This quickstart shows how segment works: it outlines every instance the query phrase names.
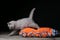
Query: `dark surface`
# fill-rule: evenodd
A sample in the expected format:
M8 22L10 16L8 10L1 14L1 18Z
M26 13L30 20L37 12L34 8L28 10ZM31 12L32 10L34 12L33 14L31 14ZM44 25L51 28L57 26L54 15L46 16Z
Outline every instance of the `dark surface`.
M60 14L59 16L60 11L60 7L59 3L49 3L49 2L45 0L44 2L43 0L41 4L41 1L21 1L15 0L17 1L7 1L9 2L5 1L2 1L1 7L0 18L0 32L5 31L3 32L8 31L9 31L8 27L7 26L7 22L11 21L12 20L16 20L30 16L29 15L29 11L30 13L31 9L35 7L36 8L33 18L35 22L39 24L39 26L42 26L47 27L45 26L50 27L51 27L58 30L59 32L60 30L60 24L59 26L60 20Z

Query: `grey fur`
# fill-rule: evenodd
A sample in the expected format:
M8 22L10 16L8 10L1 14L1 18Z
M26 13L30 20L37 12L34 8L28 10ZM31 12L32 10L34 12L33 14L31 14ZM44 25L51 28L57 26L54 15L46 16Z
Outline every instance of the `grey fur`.
M29 17L20 19L15 21L12 21L8 22L8 25L9 29L17 30L22 29L28 27L39 28L38 24L34 22L32 18L33 16L33 14L35 10L35 8L33 8L30 13ZM10 35L13 35L11 32Z

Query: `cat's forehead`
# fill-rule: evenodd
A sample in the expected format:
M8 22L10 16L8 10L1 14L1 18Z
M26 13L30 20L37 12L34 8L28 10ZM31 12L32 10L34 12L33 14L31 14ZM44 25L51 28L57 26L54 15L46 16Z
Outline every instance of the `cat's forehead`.
M14 23L16 21L11 21L8 23Z

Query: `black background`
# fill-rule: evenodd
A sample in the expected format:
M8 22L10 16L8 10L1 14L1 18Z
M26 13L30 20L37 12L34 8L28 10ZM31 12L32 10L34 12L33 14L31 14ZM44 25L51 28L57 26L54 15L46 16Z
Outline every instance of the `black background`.
M47 27L45 26L50 27L51 27L55 29L60 30L60 24L59 26L60 22L60 14L59 16L60 10L60 4L58 3L48 3L50 2L46 0L44 1L28 1L30 0L26 1L22 1L24 0L20 1L16 0L17 1L5 1L7 0L1 2L1 6L0 9L1 7L0 11L1 9L0 16L0 32L3 31L9 31L8 27L7 26L7 22L11 21L12 20L17 20L23 18L28 17L30 12L32 8L36 8L33 18L36 23L40 25L38 26L42 26Z

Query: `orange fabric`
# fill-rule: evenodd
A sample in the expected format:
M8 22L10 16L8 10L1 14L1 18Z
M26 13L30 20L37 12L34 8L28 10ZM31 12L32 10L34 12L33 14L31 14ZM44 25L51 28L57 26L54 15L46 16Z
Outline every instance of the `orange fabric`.
M41 33L43 32L47 32L51 34L52 36L52 28L44 27L40 28L37 30L37 31Z
M46 37L48 34L48 32L51 37L52 33L52 28L44 27L40 27L42 28L37 29L37 33L38 31L40 33L42 37ZM44 34L44 32L45 32L45 33Z
M32 33L32 35L35 31L35 29L31 28L26 28L22 30L18 33L21 34L19 33L23 32L27 34L26 36L32 36L27 33L33 32Z
M26 36L33 36L29 34L31 31L33 35L37 37L40 37L41 36L45 38L48 34L49 33L51 37L52 33L52 28L44 27L42 27L38 29L37 30L32 28L27 28L23 29L18 33L20 34L22 32L26 33ZM45 32L45 33L44 34L44 32Z

